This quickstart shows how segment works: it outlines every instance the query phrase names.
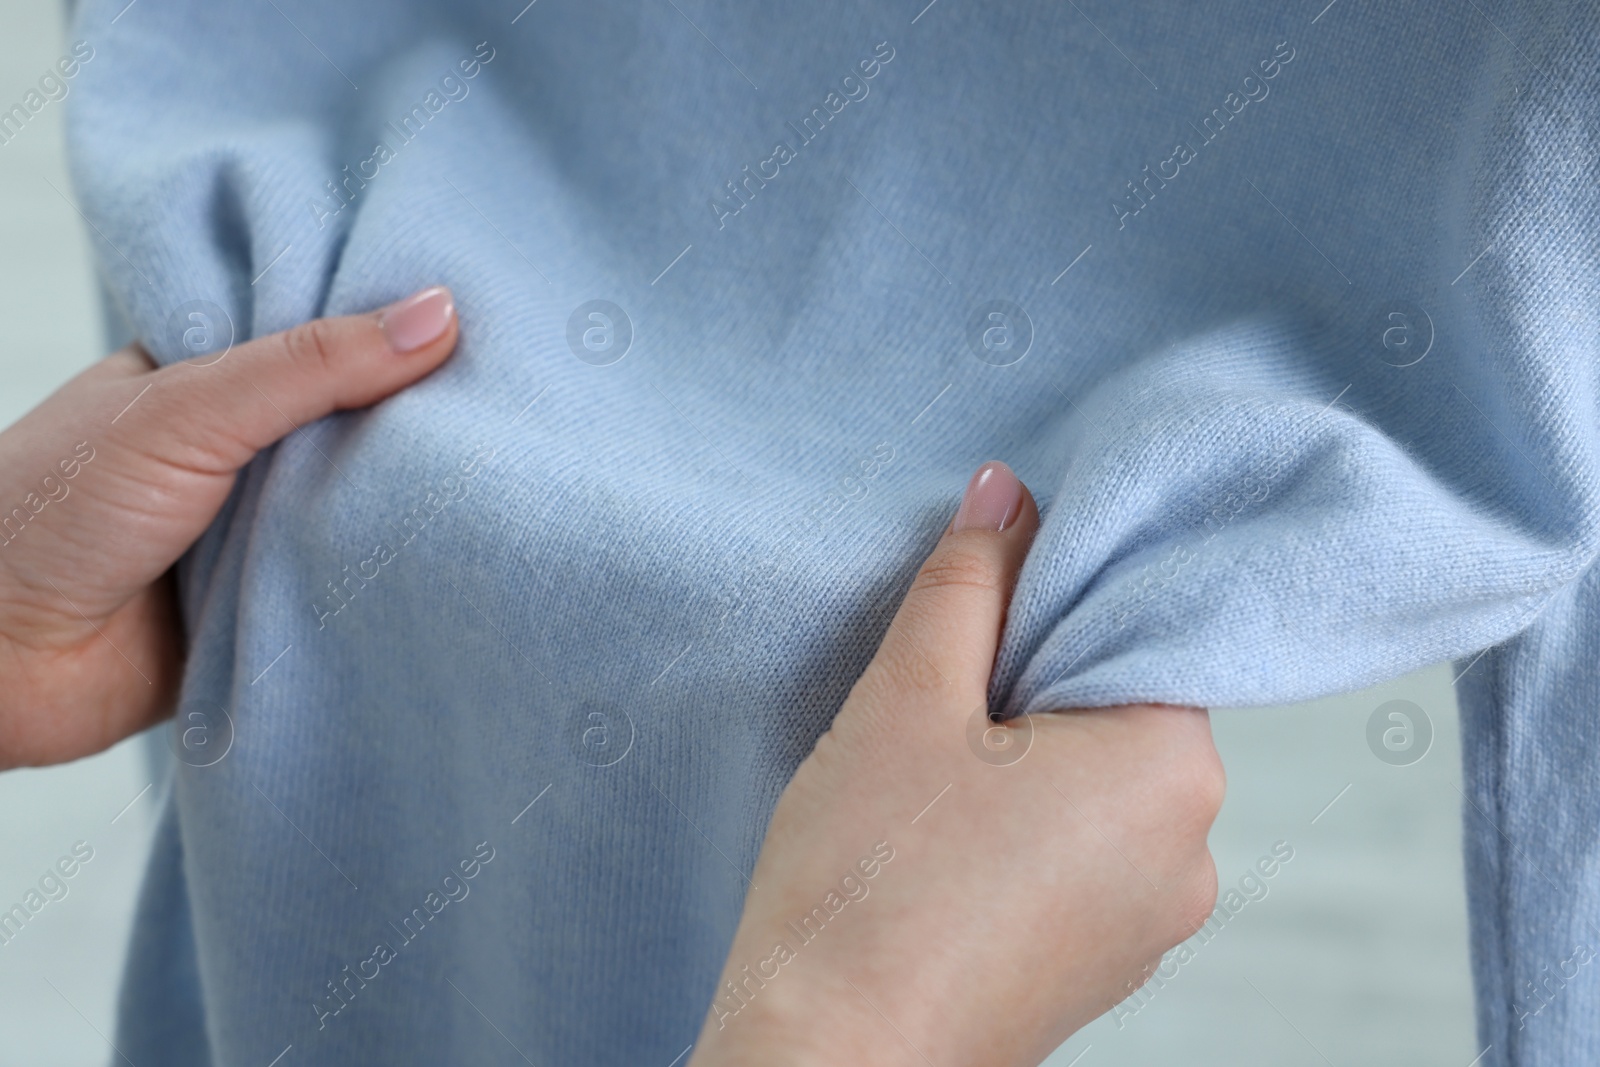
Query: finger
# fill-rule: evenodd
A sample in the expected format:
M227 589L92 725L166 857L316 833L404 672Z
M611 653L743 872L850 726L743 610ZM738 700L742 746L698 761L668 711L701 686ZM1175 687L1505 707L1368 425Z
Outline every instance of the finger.
M174 459L196 469L233 471L246 464L255 453L302 426L335 411L367 406L422 378L440 364L453 350L459 329L451 293L445 287L431 287L374 312L312 321L238 346L222 356L175 364L153 373L145 402L129 411L129 434L153 435L152 441L179 450Z
M988 462L972 476L950 528L917 574L862 682L869 686L887 685L939 691L941 703L969 711L984 700L1011 592L1038 526L1038 510L1030 493L1005 463Z

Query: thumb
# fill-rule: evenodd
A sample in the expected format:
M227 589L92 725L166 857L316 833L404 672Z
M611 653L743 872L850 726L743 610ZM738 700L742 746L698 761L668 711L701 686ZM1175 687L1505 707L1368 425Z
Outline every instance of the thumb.
M334 411L367 406L426 376L455 348L458 326L452 295L445 287L431 287L379 310L364 314L315 320L235 347L223 356L173 364L151 374L149 396L122 421L130 436L164 442L179 451L173 459L198 469L236 471L259 451L302 426Z
M1012 590L1038 526L1039 515L1033 497L1006 464L994 460L981 466L970 480L950 527L916 576L861 684L886 696L912 687L954 711L967 713L986 699L987 689Z

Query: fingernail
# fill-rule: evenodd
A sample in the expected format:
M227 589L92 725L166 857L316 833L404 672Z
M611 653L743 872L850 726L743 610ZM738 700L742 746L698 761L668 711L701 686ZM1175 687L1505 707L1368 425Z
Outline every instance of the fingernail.
M435 286L425 289L384 308L378 313L378 322L392 350L398 354L410 353L426 346L439 338L448 328L454 311L452 294L447 288Z
M975 528L1001 532L1013 523L1020 512L1023 498L1023 485L1004 462L991 461L982 465L970 479L952 525L952 533Z

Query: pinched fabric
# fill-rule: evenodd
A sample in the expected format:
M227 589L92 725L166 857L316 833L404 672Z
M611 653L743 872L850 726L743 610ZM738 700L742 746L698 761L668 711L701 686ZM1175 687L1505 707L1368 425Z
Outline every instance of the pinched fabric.
M1225 706L1285 703L1365 686L1449 657L1461 661L1469 889L1484 1065L1600 1063L1600 969L1580 964L1600 941L1600 579L1596 579L1600 14L1590 3L1210 4L563 2L144 4L88 0L74 32L90 49L67 102L74 177L115 309L158 360L226 358L226 342L384 303L431 283L453 287L464 325L457 355L426 381L378 405L302 427L256 461L181 573L191 645L171 782L125 985L118 1047L136 1063L228 1065L399 1063L673 1063L702 1025L775 798L845 696L976 464L1003 457L1039 495L1046 518L1015 594L991 698L1008 715L1142 700ZM863 825L862 848L928 831Z

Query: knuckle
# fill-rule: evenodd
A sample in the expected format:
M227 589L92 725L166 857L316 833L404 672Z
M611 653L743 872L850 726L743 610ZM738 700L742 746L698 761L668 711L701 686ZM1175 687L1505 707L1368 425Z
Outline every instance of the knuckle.
M951 588L973 587L988 592L999 590L1002 585L1003 572L1000 561L981 551L969 547L951 546L929 558L913 582L908 598Z
M338 345L334 330L326 320L316 319L297 326L283 334L283 343L286 354L296 367L319 377L330 375L336 369L338 357Z
M1187 710L1159 708L1151 722L1157 726L1158 735L1154 740L1160 751L1154 780L1159 782L1166 808L1181 817L1175 824L1185 835L1204 837L1219 813L1225 798L1227 781L1225 770L1212 738L1208 717Z
M1205 745L1183 757L1184 770L1182 786L1184 806L1208 829L1220 811L1226 795L1226 775L1219 756L1213 746L1208 741Z
M1202 848L1180 881L1179 905L1175 914L1178 930L1174 943L1188 939L1210 919L1215 909L1218 896L1218 883L1214 860L1208 849Z

